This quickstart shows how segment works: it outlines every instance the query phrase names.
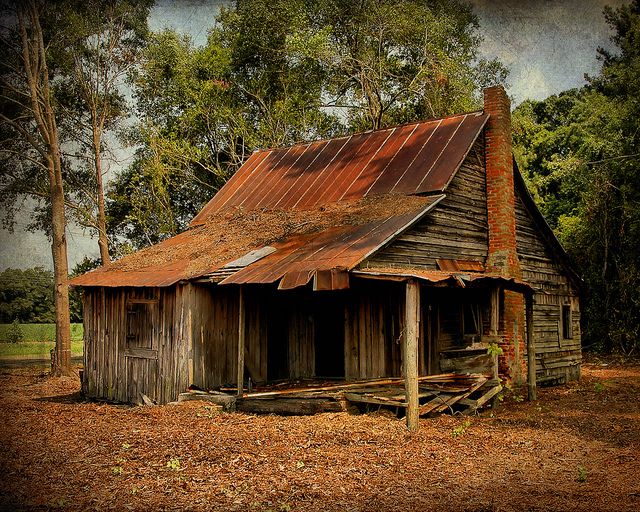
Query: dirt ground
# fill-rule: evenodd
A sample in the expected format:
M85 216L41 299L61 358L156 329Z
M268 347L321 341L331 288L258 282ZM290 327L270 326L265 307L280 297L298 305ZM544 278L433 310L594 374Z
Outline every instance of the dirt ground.
M385 413L364 415L324 414L313 417L281 417L218 413L205 405L192 402L178 406L132 407L81 401L77 379L53 379L36 368L4 369L0 374L0 510L98 510L395 511L425 510L458 511L640 510L640 365L593 361L583 366L583 378L579 383L539 390L539 401L530 404L513 395L494 409L472 418L444 416L421 420L418 433L409 434L402 421Z

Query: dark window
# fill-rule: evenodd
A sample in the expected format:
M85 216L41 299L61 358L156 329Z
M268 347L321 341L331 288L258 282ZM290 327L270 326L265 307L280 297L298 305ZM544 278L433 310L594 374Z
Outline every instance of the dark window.
M562 305L562 331L563 339L572 339L572 325L571 310L571 306L567 304Z
M474 303L463 303L463 311L464 333L466 335L471 335L480 334L481 330L481 323L480 308L478 304Z

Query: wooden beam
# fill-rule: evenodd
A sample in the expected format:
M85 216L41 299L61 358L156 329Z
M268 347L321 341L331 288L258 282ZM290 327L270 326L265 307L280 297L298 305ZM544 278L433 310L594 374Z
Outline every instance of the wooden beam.
M404 349L403 354L406 400L407 404L406 417L407 429L414 432L418 427L419 411L418 388L418 349L419 327L420 295L420 287L416 279L410 279L406 284L405 316L404 337Z
M245 353L245 339L246 335L245 330L245 313L244 290L243 286L240 284L239 291L239 315L237 359L237 396L242 397L243 395L244 367L245 363L244 359Z
M491 289L490 302L490 319L489 334L492 336L497 336L499 328L499 309L500 287L496 286Z
M533 294L527 293L525 294L526 312L526 333L527 345L528 367L528 374L527 378L528 388L528 400L533 401L537 399L536 385L536 359L534 333L533 310Z

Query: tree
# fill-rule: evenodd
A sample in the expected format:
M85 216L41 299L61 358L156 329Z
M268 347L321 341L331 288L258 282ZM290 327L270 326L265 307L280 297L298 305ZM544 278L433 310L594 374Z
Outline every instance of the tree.
M301 54L317 59L328 71L327 91L332 99L329 105L345 109L352 129L378 129L388 125L468 111L478 107L481 87L504 82L508 71L496 61L478 61L477 53L481 38L477 33L478 21L470 6L455 0L420 1L416 0L363 0L346 2L339 0L319 0L315 11L308 12L309 22L307 27L289 36L290 49L293 56Z
M56 115L53 102L49 68L47 64L47 47L41 21L46 16L50 16L51 12L45 4L37 4L35 0L17 4L14 12L17 23L3 35L4 51L9 59L2 62L2 77L1 90L3 104L11 107L0 115L3 139L3 151L10 157L3 162L5 170L7 165L33 166L34 172L45 171L48 179L54 276L54 295L56 315L56 349L52 369L56 374L69 374L71 370L70 331L67 248L65 231L66 225L64 186L62 174L62 160Z
M127 116L126 102L122 90L124 77L136 62L147 33L147 19L152 1L119 1L101 0L83 1L71 0L63 5L66 27L59 27L59 32L66 40L62 50L58 52L61 79L56 88L61 105L66 109L67 129L81 149L88 149L93 170L95 190L87 189L86 184L77 181L75 185L83 190L82 198L89 199L87 207L83 209L76 208L81 225L89 225L97 230L102 265L110 262L107 234L103 176L103 155L105 131L113 129L121 119Z
M54 277L52 273L40 267L24 270L16 269L7 269L0 273L0 323L8 323L16 320L23 323L51 323L55 321L55 311L53 294L54 286Z
M183 229L189 220L255 149L276 147L475 108L480 86L504 80L505 69L497 63L477 63L477 20L467 5L451 0L424 2L377 1L341 2L329 0L279 0L267 3L260 0L239 0L229 8L223 8L203 48L194 48L188 39L168 31L154 35L139 68L131 77L140 121L130 141L138 147L136 162L114 182L108 208L113 233L128 238L134 248L154 243Z
M514 135L521 163L558 236L576 262L585 281L587 294L585 304L585 343L604 350L631 354L640 348L640 177L640 105L636 99L640 86L640 0L632 3L616 9L605 8L605 18L615 31L612 41L616 44L616 52L597 50L603 65L599 76L588 77L588 84L581 89L566 92L539 102L527 102L516 109Z

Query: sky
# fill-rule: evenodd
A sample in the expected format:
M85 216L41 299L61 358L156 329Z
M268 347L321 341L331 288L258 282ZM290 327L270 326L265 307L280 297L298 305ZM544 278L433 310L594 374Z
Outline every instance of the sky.
M497 58L509 68L508 91L515 106L526 99L542 99L565 90L583 85L585 73L595 75L600 67L596 57L596 48L600 46L609 47L611 33L601 12L606 4L615 7L627 2L619 0L470 0L479 19L480 33L484 39L480 47L481 57ZM207 32L224 0L159 0L153 9L149 20L150 28L155 31L170 28L189 35L197 46L206 43ZM26 221L19 218L13 233L0 228L0 269L40 266L52 269L52 260L49 243L43 233L29 233L24 230ZM78 226L73 225L68 228L68 250L71 269L86 256L94 258L98 256L97 239L93 239ZM126 166L131 156L119 151L119 162L113 166ZM30 209L27 202L24 207L25 215L29 214Z

